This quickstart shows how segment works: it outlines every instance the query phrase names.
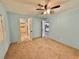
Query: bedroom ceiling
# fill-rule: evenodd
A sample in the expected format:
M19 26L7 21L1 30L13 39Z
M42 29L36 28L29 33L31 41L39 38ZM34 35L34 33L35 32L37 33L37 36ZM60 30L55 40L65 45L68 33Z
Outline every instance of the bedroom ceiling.
M46 2L46 0L14 0L14 1L26 4L31 4L35 5L40 3L44 5ZM58 4L59 3L60 4L65 3L70 0L51 0L52 5Z
M40 12L41 11L37 11L36 9L38 6L36 5L40 3L44 5L45 5L45 0L9 0L5 1L7 0L2 0L2 1L4 5L8 11L13 12L24 14L39 14ZM61 5L61 8L59 8L55 10L54 10L57 14L57 12L61 12L65 10L69 10L74 8L78 8L79 8L79 7L78 7L79 3L78 4L79 0L52 0L52 6L59 4Z

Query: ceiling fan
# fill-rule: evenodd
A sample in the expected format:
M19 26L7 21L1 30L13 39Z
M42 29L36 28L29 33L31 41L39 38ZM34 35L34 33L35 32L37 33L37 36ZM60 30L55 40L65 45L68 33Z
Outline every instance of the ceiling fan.
M50 10L55 9L60 7L60 5L57 5L52 7L51 4L51 0L46 0L47 3L45 5L39 4L37 5L41 8L37 8L36 10L43 10L44 12L40 14L49 14L53 12Z

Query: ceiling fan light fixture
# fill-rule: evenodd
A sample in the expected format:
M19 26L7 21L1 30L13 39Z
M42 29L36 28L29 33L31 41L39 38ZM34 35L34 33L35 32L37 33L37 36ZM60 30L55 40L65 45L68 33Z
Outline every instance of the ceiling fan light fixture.
M43 14L45 15L46 14L50 14L50 9L46 9L48 10L45 10Z
M53 9L56 9L60 7L60 5L58 5L51 7L51 0L45 0L48 2L44 5L40 4L37 5L41 8L35 10L43 10L42 14L44 14L45 15L46 14L50 14L55 12L52 12L52 8ZM54 11L55 10L53 10L53 11Z
M47 14L47 10L46 12L45 10L43 14Z

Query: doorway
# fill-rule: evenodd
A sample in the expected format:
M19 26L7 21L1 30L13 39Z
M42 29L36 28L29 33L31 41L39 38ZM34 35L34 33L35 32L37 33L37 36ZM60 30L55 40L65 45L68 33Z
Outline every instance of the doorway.
M20 18L20 35L21 43L23 41L27 41L32 40L32 34L31 36L32 32L32 19L30 18L28 18L27 22L26 19L22 18Z

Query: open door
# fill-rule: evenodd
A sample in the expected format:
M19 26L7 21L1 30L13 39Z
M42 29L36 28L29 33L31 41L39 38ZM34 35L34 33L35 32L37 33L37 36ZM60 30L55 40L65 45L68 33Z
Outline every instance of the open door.
M4 38L4 32L5 34L4 29L4 24L3 20L4 20L2 15L0 15L0 42L2 42Z
M32 19L30 18L28 18L28 39L31 40L32 40Z
M30 17L27 22L26 22L24 18L20 18L20 31L21 43L23 41L27 41L32 40L32 35L31 37L32 32L31 34L32 30L32 19Z
M27 26L26 28L27 24L22 17L21 19L20 17L20 35L21 41L24 41L26 39L27 33L27 28L26 30Z

